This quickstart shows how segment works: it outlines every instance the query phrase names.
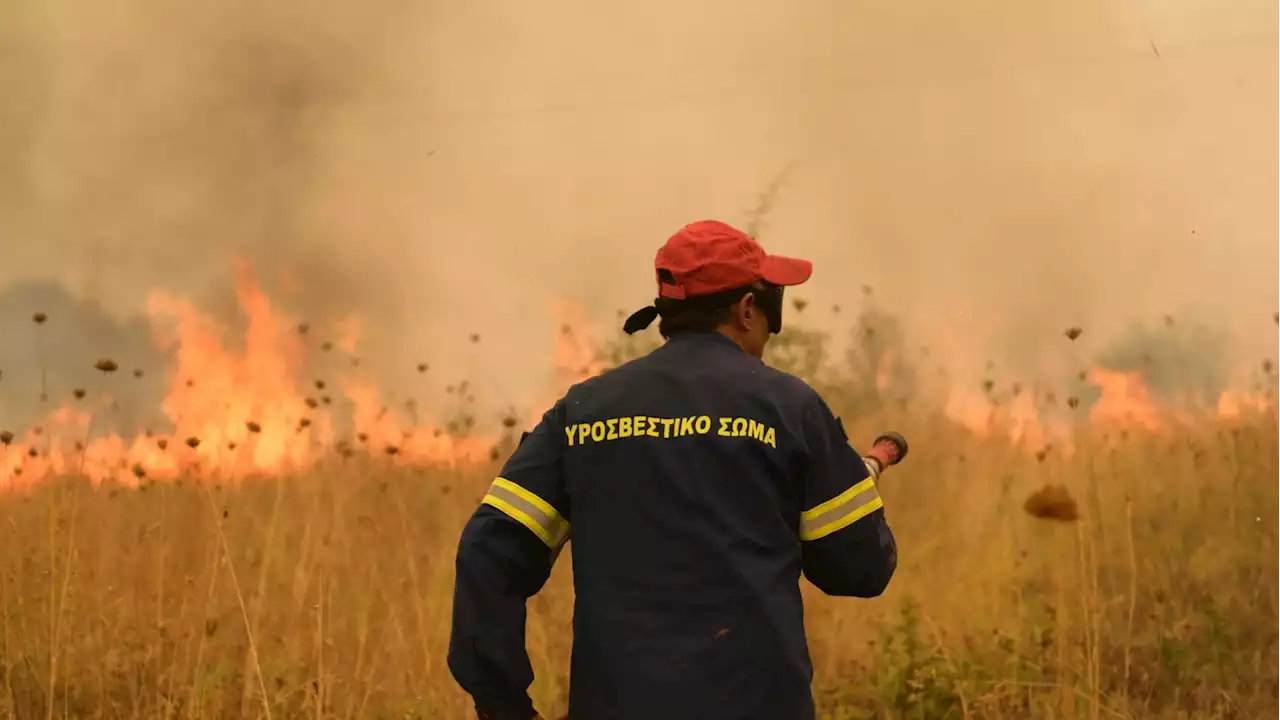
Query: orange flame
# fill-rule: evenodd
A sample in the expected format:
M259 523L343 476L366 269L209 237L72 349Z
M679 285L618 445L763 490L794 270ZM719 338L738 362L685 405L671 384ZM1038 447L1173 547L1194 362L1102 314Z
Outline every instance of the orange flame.
M339 448L382 454L399 462L452 464L487 460L499 439L469 432L446 432L434 425L409 421L383 406L379 387L347 370L333 378L351 407L352 438L340 445L333 403L307 396L299 379L310 348L295 321L274 307L246 265L236 265L236 296L247 323L240 350L226 345L227 329L183 299L155 292L147 301L148 315L173 332L156 337L159 344L173 350L174 366L161 409L174 429L164 437L142 434L128 439L115 434L93 437L94 419L110 413L61 407L11 446L0 448L0 487L20 488L56 474L81 473L96 483L111 478L132 486L144 478L173 478L183 475L231 478L252 474L271 475L304 469ZM349 354L354 351L360 334L359 320L349 317L333 327L334 344Z
M1165 424L1140 373L1115 371L1095 367L1087 373L1087 382L1101 390L1101 396L1089 411L1091 420L1100 425L1112 425L1134 426L1157 432L1163 429Z
M315 348L353 358L362 333L359 318L348 316L328 329L329 342L318 341L324 330L300 332L297 321L274 306L245 264L236 265L236 295L247 324L238 348L228 345L229 329L181 298L155 292L147 301L147 312L161 329L155 341L173 354L174 364L160 408L173 429L163 436L102 434L111 418L113 379L103 376L103 397L54 411L7 446L0 446L0 488L23 488L52 475L81 474L97 483L110 478L131 486L146 478L167 479L188 476L229 479L298 471L336 454L368 453L396 463L470 464L489 460L504 438L478 433L466 416L442 426L421 421L412 400L403 407L388 407L378 384L360 375L354 364L341 363L318 393L299 379ZM1069 455L1080 423L1162 433L1175 423L1190 423L1208 415L1222 420L1276 410L1275 395L1226 390L1211 409L1157 400L1140 373L1095 368L1083 376L1100 394L1087 410L1069 410L1047 393L1016 390L997 399L989 393L951 389L946 395L945 416L978 436L1002 439L1036 453L1051 445ZM549 407L572 385L602 372L609 364L599 355L601 332L580 302L558 301L550 309L560 323L554 342L555 385L539 405ZM874 384L882 392L892 384L898 357L887 353L879 361ZM527 417L530 426L541 419L541 409ZM340 394L343 403L326 396L326 392Z
M1218 416L1224 419L1235 419L1246 413L1263 413L1269 410L1273 404L1267 397L1230 390L1226 390L1220 395L1216 408Z

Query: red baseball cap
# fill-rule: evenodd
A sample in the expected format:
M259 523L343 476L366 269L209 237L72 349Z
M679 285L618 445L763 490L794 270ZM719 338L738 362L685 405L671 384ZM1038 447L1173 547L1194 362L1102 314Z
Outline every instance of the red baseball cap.
M813 273L813 262L768 254L754 238L734 227L714 220L701 220L686 225L663 245L654 261L654 270L658 277L658 299L684 300L742 288L761 281L784 287L806 282ZM631 334L648 327L658 315L657 307L651 305L632 314L623 327L623 332Z
M655 268L658 278L659 296L677 300L707 295L747 286L761 280L779 286L794 286L806 282L812 274L811 261L767 254L757 241L746 233L720 221L704 220L687 225L670 238L658 251L655 260Z

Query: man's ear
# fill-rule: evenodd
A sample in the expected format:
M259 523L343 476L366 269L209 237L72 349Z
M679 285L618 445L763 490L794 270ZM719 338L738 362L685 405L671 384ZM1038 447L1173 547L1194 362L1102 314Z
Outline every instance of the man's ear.
M744 304L744 308L749 311L752 315L760 313L761 309L756 302L756 298L754 293L747 293L744 297L742 301Z
M747 327L747 320L753 312L758 312L758 308L755 307L753 295L749 293L740 298L735 305L735 323L744 329Z

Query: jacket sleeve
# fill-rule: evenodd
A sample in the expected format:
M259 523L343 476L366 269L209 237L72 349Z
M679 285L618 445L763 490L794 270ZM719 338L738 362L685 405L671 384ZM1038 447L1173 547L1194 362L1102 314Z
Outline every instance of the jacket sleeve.
M473 699L481 718L527 720L535 715L527 690L534 676L525 645L526 600L543 588L557 556L569 536L568 501L561 472L564 437L561 405L557 405L525 436L462 531L456 558L456 577L448 663L455 680Z
M822 399L816 396L805 409L802 424L806 449L800 528L803 570L806 578L826 594L839 596L876 597L885 590L897 567L896 542L886 520L882 501L876 488L872 470L849 444L844 428Z

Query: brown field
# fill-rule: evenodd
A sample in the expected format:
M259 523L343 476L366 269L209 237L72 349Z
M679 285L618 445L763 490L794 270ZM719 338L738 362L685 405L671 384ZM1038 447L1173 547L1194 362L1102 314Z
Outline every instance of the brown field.
M913 437L912 455L881 484L887 511L900 543L901 567L885 596L874 600L830 599L807 587L807 612L820 716L831 718L1254 718L1277 713L1277 426L1275 410L1149 430L1084 426L1073 453L1029 451L1002 438L979 438L938 414L883 405L872 417L857 416L855 394L833 385L824 389L856 439L892 424ZM138 489L65 478L0 497L0 716L23 718L464 718L471 708L446 669L455 542L498 463L456 469L408 466L391 456L357 454L323 462L302 475L234 483L144 480ZM566 554L545 589L531 601L527 641L537 674L531 693L544 714L555 719L566 712L572 601L571 565ZM1030 512L1078 519L1037 519Z

